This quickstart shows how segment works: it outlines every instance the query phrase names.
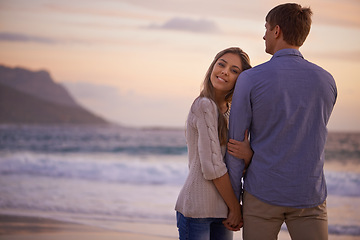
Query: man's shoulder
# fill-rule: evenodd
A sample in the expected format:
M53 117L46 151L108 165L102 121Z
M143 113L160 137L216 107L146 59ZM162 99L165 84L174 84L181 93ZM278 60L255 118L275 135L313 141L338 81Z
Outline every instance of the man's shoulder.
M322 67L314 63L307 60L304 61L307 63L308 67L312 68L312 70L319 71L323 72L323 73L331 75L329 72Z
M242 72L241 75L244 78L250 77L252 78L258 75L260 75L264 74L272 69L270 60L261 64L255 66Z

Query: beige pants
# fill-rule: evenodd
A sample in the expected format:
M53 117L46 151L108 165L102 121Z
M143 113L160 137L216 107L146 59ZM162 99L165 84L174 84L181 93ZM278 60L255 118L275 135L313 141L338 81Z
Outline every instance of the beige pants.
M305 208L301 209L295 208L277 206L268 204L261 201L249 193L245 192L243 200L243 217L244 221L243 232L243 240L276 240L282 224L285 222L286 224L292 240L328 240L328 227L327 218L326 201L321 205L311 208Z

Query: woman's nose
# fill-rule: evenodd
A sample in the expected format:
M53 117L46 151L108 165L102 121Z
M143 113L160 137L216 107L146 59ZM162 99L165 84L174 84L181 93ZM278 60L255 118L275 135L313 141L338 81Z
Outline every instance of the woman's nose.
M223 69L222 72L222 74L227 75L228 75L228 70L227 69Z

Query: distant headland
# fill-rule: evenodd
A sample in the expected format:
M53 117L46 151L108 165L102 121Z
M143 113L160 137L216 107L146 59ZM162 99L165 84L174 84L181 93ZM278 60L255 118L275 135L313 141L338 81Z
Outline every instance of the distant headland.
M0 64L0 124L98 124L105 125L110 123L107 120L91 112L77 103L64 86L55 82L52 78L49 72L43 70L39 71L32 71L22 68L11 68Z

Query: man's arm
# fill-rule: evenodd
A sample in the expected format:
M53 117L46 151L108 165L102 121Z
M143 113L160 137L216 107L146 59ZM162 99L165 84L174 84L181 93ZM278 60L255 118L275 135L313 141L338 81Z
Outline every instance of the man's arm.
M244 71L238 78L235 88L232 101L229 123L229 139L234 139L238 141L244 141L245 130L248 128L251 134L251 120L252 118L251 101L250 97L251 93L251 89L249 85L246 73ZM230 178L236 196L240 201L240 196L242 189L242 185L241 180L245 166L244 161L233 156L227 153L225 158Z
M239 202L235 196L230 181L228 173L227 173L219 178L213 180L213 182L229 209L229 213L227 219L223 221L223 223L229 230L236 231L240 230L240 229L243 225L240 205Z

